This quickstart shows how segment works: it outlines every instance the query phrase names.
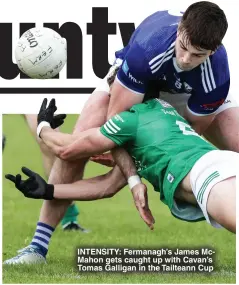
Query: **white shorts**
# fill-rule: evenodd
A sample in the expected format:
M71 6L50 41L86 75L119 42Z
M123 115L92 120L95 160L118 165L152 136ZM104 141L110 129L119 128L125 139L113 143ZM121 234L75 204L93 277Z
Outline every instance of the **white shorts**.
M206 220L210 224L215 227L222 227L215 221L209 217L207 210L207 202L209 194L213 186L222 181L230 177L236 176L238 170L239 162L239 154L231 151L217 150L213 150L202 156L196 163L193 167L190 174L190 181L193 193L201 209Z
M177 110L179 114L183 116L183 113L188 100L191 95L189 94L184 93L180 94L174 94L166 92L161 91L159 95L160 99L164 100L170 104ZM111 75L117 67L121 66L121 65L123 61L122 59L117 58L110 69L107 75L102 79L100 84L99 84L95 90L96 91L103 91L108 93L109 94L110 93L110 89L107 80ZM218 109L214 114L218 114L223 111L230 108L237 107L239 106L237 102L234 98L231 92L230 94L230 91L224 103Z

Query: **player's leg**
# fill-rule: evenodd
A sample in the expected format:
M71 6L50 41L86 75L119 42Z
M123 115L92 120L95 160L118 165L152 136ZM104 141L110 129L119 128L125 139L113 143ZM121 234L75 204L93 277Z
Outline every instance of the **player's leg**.
M235 177L237 172L237 168L239 164L239 154L234 152L228 151L215 150L206 154L199 159L193 167L190 173L190 185L198 204L200 207L207 221L214 226L217 227L223 226L230 231L235 232L236 230L236 181Z
M74 129L74 133L75 133L91 128L101 126L105 121L106 116L108 107L109 99L108 93L99 91L95 91L91 96L82 111L81 115L78 120ZM64 161L57 158L53 166L48 182L51 184L63 184L72 183L79 180L83 177L84 168L87 161L87 159L83 159L75 161ZM51 201L44 201L41 211L39 221L48 225L55 228L58 224L61 218L64 214L71 201L67 200L62 200L60 201L56 200Z
M231 108L228 108L222 111L218 114L217 115L212 123L204 135L211 142L219 148L221 149L235 151L235 152L239 152L239 107L235 107Z
M81 116L77 122L75 127L74 132L75 133L91 128L101 126L105 121L106 115L108 110L109 100L109 89L107 81L108 76L112 71L110 70L108 75L102 80L102 84L95 90L88 100L83 109L81 113ZM55 228L59 223L66 211L71 202L70 200L53 200L51 201L44 201L40 213L39 221L37 224L36 232L39 231L39 226L41 231L49 234L49 236L45 242L47 241L47 247L51 236ZM87 159L83 159L76 161L71 162L63 161L56 159L52 168L49 178L48 182L51 184L63 184L72 183L82 178L83 176L84 169ZM37 250L45 258L47 250L44 252L40 250L40 246L33 250Z
M213 186L210 192L207 203L207 210L210 216L221 225L223 225L227 229L232 232L236 233L236 176L229 178L222 181Z
M234 98L232 93L230 92L223 105L218 109L217 114L214 120L207 130L204 135L207 139L220 149L229 150L239 152L239 106L237 102Z
M110 97L109 99L109 86L107 81L108 79L114 71L122 63L116 60L115 64L112 66L107 75L101 82L99 86L95 89L86 103L76 124L74 129L74 133L80 132L94 127L98 127L104 124L106 119ZM54 184L63 184L72 183L82 178L85 166L88 160L89 159L82 159L75 161L68 162L56 159L49 178L49 183ZM40 221L55 228L58 224L60 219L64 214L70 202L69 200L62 201L44 201L41 211L39 221Z
M45 145L43 141L36 136L37 122L37 115L33 114L25 114L24 116L27 123L32 134L36 139L41 151L42 158L44 170L46 177L49 177L49 175L55 159L55 156L46 145Z
M119 168L116 167L108 173L100 176L84 180L78 181L72 184L55 185L55 189L56 193L62 197L62 193L68 192L65 190L65 186L69 188L69 192L72 198L76 198L80 200L92 200L104 198L109 198L115 195L118 191L124 187L127 183ZM35 234L31 243L28 247L22 250L19 255L5 261L4 264L36 263L40 263L46 261L45 257L47 253L50 240L52 235L54 231L53 227L40 222L37 224L37 228ZM60 207L58 202L58 207L54 208L54 204L52 207L52 213L49 212L54 219L55 215L60 221L60 218L57 211L54 214L54 210L58 211ZM77 195L75 194L77 189Z
M27 114L24 116L32 134L35 137L40 148L43 162L43 165L46 177L49 177L53 164L56 158L55 156L50 150L43 142L43 141L36 136L37 122L37 115L33 114ZM84 232L88 232L87 231L79 225L77 221L77 218L79 214L79 210L77 206L73 201L72 204L68 207L64 216L62 220L61 219L61 224L64 230L71 230L80 229Z

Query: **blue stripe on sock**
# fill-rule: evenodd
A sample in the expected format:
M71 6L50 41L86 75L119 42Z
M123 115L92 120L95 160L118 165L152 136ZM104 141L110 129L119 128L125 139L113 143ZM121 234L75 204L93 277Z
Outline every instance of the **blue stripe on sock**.
M35 246L40 250L36 250L45 257L48 251L48 250L39 244L34 242L30 242L32 243L30 244Z
M48 241L45 239L41 237L34 235L34 239L40 240L41 241L47 244L48 246Z
M52 227L44 223L40 222L38 222L35 234L33 238L34 241L31 242L31 245L33 245L37 247L36 251L37 249L41 255L42 254L45 257L48 251L48 248L45 248L48 247L51 236L55 229ZM46 239L48 236L49 240L49 241L44 238L37 236L38 233L41 234L45 235ZM46 247L45 247L40 244L40 242L44 242L46 244ZM39 226L43 227L41 228L43 229L38 229ZM50 233L45 232L46 231L50 231ZM37 241L38 239L39 243ZM45 228L45 231L44 230Z
M51 234L48 233L42 230L38 229L37 228L36 232L43 234L50 238L51 238Z
M37 225L38 227L38 225L46 228L52 231L52 233L55 229L52 227L44 223L40 222L38 222Z

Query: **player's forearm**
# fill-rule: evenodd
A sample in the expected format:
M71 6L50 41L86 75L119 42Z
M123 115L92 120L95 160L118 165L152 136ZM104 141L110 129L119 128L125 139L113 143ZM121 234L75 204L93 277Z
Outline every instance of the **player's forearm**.
M54 199L67 199L85 201L96 200L98 199L109 198L113 196L121 189L126 185L126 181L119 168L117 166L107 174L88 179L75 182L75 183L70 184L54 185Z
M128 178L132 176L137 175L137 170L135 165L131 157L126 150L120 147L116 147L118 148L115 148L111 151L113 156L116 163L119 167L127 180L128 180Z
M74 135L62 133L56 131L49 127L43 127L40 134L41 138L43 141L50 149L56 156L59 156L60 152L62 148L67 146L74 142L76 139L76 137Z
M86 157L90 157L90 156L108 151L115 147L116 145L115 143L100 133L100 128L92 128L77 135L77 138L73 143L62 148L59 155L61 159L66 160L74 160Z

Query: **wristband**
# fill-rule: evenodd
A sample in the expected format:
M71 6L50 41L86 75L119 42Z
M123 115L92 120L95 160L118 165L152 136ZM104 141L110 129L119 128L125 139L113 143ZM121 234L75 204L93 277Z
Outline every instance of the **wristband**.
M137 175L135 175L128 178L128 184L130 189L132 190L132 188L136 185L141 183L141 180L139 176Z
M43 199L48 200L53 200L54 198L54 185L52 184L47 184L46 187L46 191L43 197Z
M46 126L50 127L50 123L45 121L42 121L37 127L37 135L40 139L40 134L43 127Z

